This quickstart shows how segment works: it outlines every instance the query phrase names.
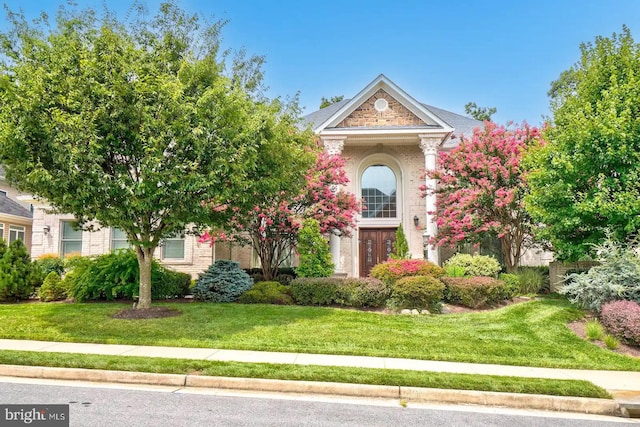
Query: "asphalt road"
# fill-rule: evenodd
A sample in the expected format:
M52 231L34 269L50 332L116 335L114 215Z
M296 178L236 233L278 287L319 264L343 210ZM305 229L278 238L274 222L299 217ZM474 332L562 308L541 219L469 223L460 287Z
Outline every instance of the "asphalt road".
M640 420L626 420L612 417L592 416L476 407L423 405L410 403L404 408L398 401L354 399L239 393L200 389L173 389L168 387L99 385L84 383L71 385L67 382L40 380L18 380L0 379L0 404L69 404L71 426L267 426L316 426L320 427L379 426L553 426L598 427L631 425L640 427Z

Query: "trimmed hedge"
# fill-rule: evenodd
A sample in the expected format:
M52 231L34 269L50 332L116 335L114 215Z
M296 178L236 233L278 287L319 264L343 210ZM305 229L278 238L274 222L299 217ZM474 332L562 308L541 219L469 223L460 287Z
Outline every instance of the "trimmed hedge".
M490 256L478 255L473 255L458 253L446 261L445 267L452 266L464 268L464 275L470 277L480 276L497 277L497 276L501 269L499 262L494 258Z
M441 279L444 283L446 287L445 294L445 300L454 304L459 304L471 308L477 308L492 305L509 298L509 292L504 282L490 277L479 276L477 277L444 277Z
M291 282L290 288L294 303L301 305L317 305L326 306L335 304L350 307L384 307L391 294L391 289L377 279L371 278L364 279L352 278L297 278Z
M445 286L441 281L436 278L429 276L413 276L399 279L393 287L393 291L392 295L393 305L397 308L424 309L429 308L433 309L434 305L442 300Z
M437 278L444 274L444 270L438 266L428 261L419 259L402 260L390 259L388 261L375 265L371 270L370 275L375 278L380 280L387 285L392 286L398 280L404 277L417 276L429 276Z
M607 303L602 306L600 317L602 323L610 333L622 339L628 343L636 345L640 345L640 304L633 301L621 300Z
M255 283L253 287L242 294L238 300L238 302L245 304L269 304L288 305L293 304L293 300L289 293L289 288L276 281L263 281Z

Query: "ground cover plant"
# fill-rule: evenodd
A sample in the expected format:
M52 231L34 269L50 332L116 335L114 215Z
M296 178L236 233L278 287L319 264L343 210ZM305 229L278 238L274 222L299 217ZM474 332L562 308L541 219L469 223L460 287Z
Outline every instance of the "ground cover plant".
M111 317L129 304L106 303L66 304L0 304L0 338L172 346L382 356L434 360L588 369L606 369L640 371L640 360L611 353L581 339L568 329L566 323L583 318L583 312L571 306L566 300L548 298L512 305L492 311L441 316L402 316L320 307L282 306L257 304L163 303L157 304L178 309L182 314L176 317L142 320L124 320Z
M513 377L442 373L400 370L280 364L227 362L139 357L125 357L96 355L49 353L21 351L0 351L0 363L7 364L117 370L141 372L184 374L199 372L203 375L214 376L336 382L348 383L477 390L488 391L602 398L612 398L607 391L586 381L531 378L524 379Z

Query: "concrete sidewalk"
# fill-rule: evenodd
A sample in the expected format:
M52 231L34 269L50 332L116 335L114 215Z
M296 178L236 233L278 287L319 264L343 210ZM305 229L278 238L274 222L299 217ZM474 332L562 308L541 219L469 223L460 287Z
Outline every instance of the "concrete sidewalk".
M216 349L104 344L74 343L0 339L0 350L20 350L44 352L70 353L169 358L262 363L308 365L360 367L472 374L572 380L585 380L608 390L629 408L640 407L640 372L627 372L617 371L561 369L434 361L380 357L333 355Z

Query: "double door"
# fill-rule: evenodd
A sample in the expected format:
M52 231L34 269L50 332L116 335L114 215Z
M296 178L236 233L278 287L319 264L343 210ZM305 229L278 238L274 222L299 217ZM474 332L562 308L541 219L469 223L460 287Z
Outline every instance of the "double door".
M377 264L386 261L393 251L393 246L395 242L395 238L396 228L367 228L359 230L359 255L360 277L367 277L372 267Z

